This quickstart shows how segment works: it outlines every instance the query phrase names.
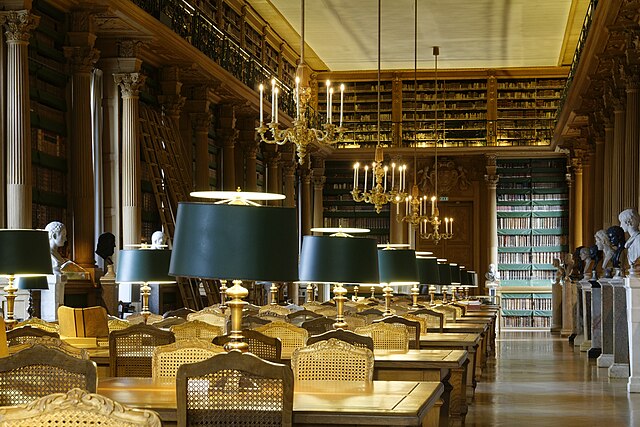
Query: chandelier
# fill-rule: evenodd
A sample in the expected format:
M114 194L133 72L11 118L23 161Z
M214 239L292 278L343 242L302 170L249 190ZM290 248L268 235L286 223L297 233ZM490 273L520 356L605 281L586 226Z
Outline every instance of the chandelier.
M441 239L447 240L453 238L453 218L444 217L444 229L441 233L440 228L443 221L440 216L439 210L437 204L439 198L438 193L438 145L439 141L438 130L438 72L437 60L439 53L439 46L433 46L433 53L435 60L435 88L434 95L435 99L434 120L434 128L435 156L434 163L435 173L434 194L431 198L431 215L424 218L420 224L419 231L419 238L427 240L431 240L437 245ZM425 211L426 213L426 199L425 201ZM431 231L427 231L430 225Z
M263 84L259 84L260 100L260 108L259 113L260 125L256 129L262 141L268 144L282 145L289 141L295 145L299 164L304 164L307 153L308 146L314 143L334 144L341 139L345 130L342 125L343 113L344 85L340 85L340 100L339 123L338 127L333 123L332 104L334 90L331 86L331 82L327 80L327 113L326 122L319 128L313 127L311 123L315 118L316 114L311 105L311 89L307 82L301 82L300 76L296 76L295 81L296 86L294 93L296 108L296 115L291 128L280 129L278 123L278 99L279 89L275 78L271 80L271 123L264 123L263 100L265 88ZM301 0L301 47L300 61L297 74L305 76L304 47L305 0Z
M391 172L387 165L384 165L384 158L383 149L381 145L380 130L380 114L381 106L380 77L381 67L380 63L381 37L381 1L378 0L378 49L377 72L377 138L378 140L374 156L374 161L371 165L371 184L368 189L368 180L369 166L364 164L364 181L363 190L361 191L359 185L359 179L360 163L356 162L354 165L354 178L353 189L351 193L354 201L359 202L364 202L375 206L376 213L380 213L384 205L391 202L398 204L406 200L407 196L406 191L406 165L399 165L397 168L395 163L391 163ZM396 186L396 169L398 169L398 177ZM389 182L388 176L390 171L391 177Z

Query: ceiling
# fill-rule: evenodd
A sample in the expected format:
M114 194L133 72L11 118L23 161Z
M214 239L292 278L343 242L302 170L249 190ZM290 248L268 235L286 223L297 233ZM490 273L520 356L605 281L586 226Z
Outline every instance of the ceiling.
M419 0L418 9L418 68L433 68L432 45L440 45L439 68L492 68L553 66L570 64L589 0ZM305 4L305 60L316 71L377 70L377 0L308 0ZM414 69L414 0L381 0L381 69ZM251 5L295 50L299 52L301 0L247 0Z

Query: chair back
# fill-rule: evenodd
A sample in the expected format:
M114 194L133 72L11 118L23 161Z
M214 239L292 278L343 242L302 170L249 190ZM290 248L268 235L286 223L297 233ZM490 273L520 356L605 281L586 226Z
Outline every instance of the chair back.
M26 326L31 326L31 327L45 330L49 332L54 332L58 333L59 325L56 323L49 322L39 318L31 318L15 324L14 329L19 328Z
M294 378L290 367L265 361L250 353L244 353L234 350L228 353L221 353L201 362L183 365L178 369L176 385L177 401L177 420L179 426L232 426L244 427L263 426L267 427L292 426L293 392Z
M170 329L173 333L177 341L186 339L199 338L210 342L214 338L223 334L223 329L219 326L214 325L198 320L192 320L184 323L172 326Z
M0 359L0 406L10 406L28 403L36 399L53 393L66 392L74 388L80 388L92 392L96 392L97 376L97 366L93 361L80 359L66 354L58 350L40 345L34 345L19 352Z
M282 353L286 355L291 355L296 348L303 347L309 335L306 330L284 322L270 322L272 323L255 328L255 330L270 337L279 338L282 344Z
M12 354L37 345L55 349L73 357L85 360L89 360L89 355L86 349L79 348L65 342L58 338L49 336L40 336L34 337L29 341L21 344L12 345L10 348Z
M117 318L108 318L108 321L107 321L109 332L111 332L115 330L120 330L125 329L130 326L132 325L132 324L125 320Z
M198 320L222 328L224 334L226 332L226 328L227 316L221 312L218 308L214 307L206 307L198 312L187 314L187 320L189 321Z
M257 331L247 329L242 331L244 339L242 340L248 344L250 352L263 359L273 362L281 363L282 344L279 338L276 338L265 335ZM213 339L213 344L223 346L231 340L229 335L222 335Z
M159 346L169 344L175 342L175 338L173 333L159 329L152 325L137 324L123 330L111 332L109 336L110 377L152 377L151 361L154 349Z
M50 337L59 338L58 332L52 332L30 326L22 326L24 327L17 328L7 331L6 335L7 343L9 347L16 345L28 343L38 337Z
M369 336L361 335L348 330L337 329L335 330L331 330L317 335L313 335L308 338L306 344L310 345L320 341L331 339L338 339L346 342L354 346L362 348L366 348L372 351L374 350L374 346L373 339Z
M412 312L413 317L414 316L423 318L427 320L427 327L438 327L441 334L444 331L445 317L443 313L428 309L420 309ZM425 328L425 333L427 330Z
M374 321L379 319L383 317L383 312L380 310L376 308L369 308L357 313L361 316L364 316L367 320L367 324L371 324Z
M303 308L308 309L306 310L312 311L314 312L323 307L322 304L316 301L310 301L303 304Z
M135 313L125 318L129 323L133 325L138 324L144 324L145 320L144 316L140 313ZM152 313L147 316L146 324L151 325L163 320L163 316L156 314Z
M273 320L265 318L258 317L257 315L244 315L242 319L242 329L253 329L259 326L266 325L272 322ZM227 329L230 330L230 321Z
M89 425L99 425L105 427L161 427L161 421L157 413L149 410L130 409L106 397L77 388L73 388L65 393L55 393L44 396L28 404L12 407L0 408L0 425L7 427L28 427L74 426L83 427Z
M74 308L66 306L59 306L57 309L59 328L58 332L61 337L80 338L107 338L109 334L107 315L105 307L97 306L82 308Z
M327 317L335 316L337 313L335 306L325 305L315 310L315 313L319 314L319 315Z
M152 361L152 378L156 381L174 381L179 367L186 363L195 363L209 358L226 350L222 347L200 339L193 338L191 339L182 340L169 344L156 347L153 352Z
M374 323L379 323L381 322L391 324L401 324L406 326L409 336L409 347L413 349L420 349L420 343L421 327L419 322L410 320L400 316L394 315L392 316L387 316L381 319L374 321Z
M379 350L391 350L408 351L409 347L409 336L406 326L401 324L392 324L380 322L358 328L354 331L358 334L366 335L371 337L374 343L374 349Z
M331 338L327 340L322 340L294 351L291 360L291 365L296 381L360 381L371 382L373 378L374 360L373 352L367 348L357 347L341 340Z
M183 324L183 323L187 322L185 318L175 316L173 317L166 317L160 321L156 322L153 324L155 327L162 328L170 328L171 326Z
M366 317L355 313L345 312L344 317L345 321L347 324L349 329L353 330L358 327L365 326L368 324Z
M288 322L297 326L300 326L306 321L321 317L321 315L306 309L301 310L290 313L286 316Z
M429 308L432 310L443 314L446 321L455 321L457 317L457 312L455 308L447 305L436 305Z
M168 311L163 314L164 319L165 318L172 317L180 317L185 319L186 321L187 316L192 313L195 313L195 310L186 307L182 307L175 310Z
M302 323L302 328L308 331L309 335L315 335L323 333L329 331L333 329L333 324L337 321L331 318L323 317L319 317L314 319L308 320Z
M277 305L264 305L266 306L261 306L258 313L259 315L263 314L276 316L281 317L285 317L292 312L285 307Z

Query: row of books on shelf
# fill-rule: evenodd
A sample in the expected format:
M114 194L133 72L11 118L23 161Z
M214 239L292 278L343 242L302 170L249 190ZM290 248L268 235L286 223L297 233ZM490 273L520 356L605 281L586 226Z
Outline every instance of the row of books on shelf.
M501 307L505 310L552 310L552 298L545 298L525 297L523 298L502 298L501 303Z
M553 260L560 257L560 252L502 252L498 254L498 261L502 264L552 264Z
M544 127L546 128L526 129L512 129L504 130L498 129L497 138L532 138L530 139L538 138L542 138L551 136L551 129Z
M559 200L568 200L566 193L553 193L549 194L497 194L497 201L521 201L544 200L548 201Z
M541 110L515 109L504 109L498 111L498 120L505 119L532 118L537 118L535 119L544 118L555 118L555 111L546 110L542 111Z
M555 280L556 269L552 270L532 270L534 271L526 270L501 270L502 280Z
M389 217L376 217L354 218L341 218L325 217L323 221L324 227L362 227L372 229L389 229Z
M464 83L458 82L452 82L448 81L442 82L438 85L438 91L453 90L462 90L467 89L482 90L486 90L486 80L480 81L469 81ZM420 90L435 90L435 81L431 81L424 83L419 83L417 89ZM414 91L413 81L412 83L403 83L402 88L403 91Z
M357 125L351 127L350 131L361 132L373 132L378 130L379 129L377 125L378 124L355 124ZM390 129L391 124L389 123L385 123L387 124L381 125L380 130L389 131Z
M536 246L558 246L565 245L567 240L566 236L550 235L498 235L498 243L500 247Z
M357 114L359 115L351 114L344 114L344 121L347 122L375 121L377 121L377 114ZM380 121L391 121L391 113L380 113ZM373 109L368 111L374 111Z
M34 186L39 190L55 193L66 194L66 174L61 171L40 166L34 166L32 169L32 178Z
M456 111L469 109L474 110L486 110L487 106L485 101L479 100L472 100L465 102L454 102L422 103L412 102L404 98L403 106L403 110L416 111L434 111L436 110L444 112L449 111Z
M540 98L542 97L547 98L560 98L560 90L546 89L537 91L533 96L531 92L505 91L501 90L498 94L498 99L519 99L526 100Z
M510 128L530 128L534 127L541 128L551 128L553 125L553 120L544 118L538 118L534 120L529 119L523 120L500 120L497 124L499 129Z
M506 316L502 315L503 322L503 326L507 328L547 328L551 327L551 317L543 316Z
M566 217L537 218L535 217L531 218L528 217L524 218L497 218L497 228L508 229L544 228L563 228L568 225L568 221Z
M470 93L453 93L452 96L448 96L443 99L442 94L438 94L437 98L435 97L435 93L418 93L416 97L412 92L404 92L403 97L404 105L413 106L412 101L431 101L443 104L443 107L456 108L456 104L462 108L472 105L482 108L486 108L486 92ZM465 102L461 104L457 104L454 102L446 102L449 101L475 101L473 102Z
M66 221L66 209L59 207L49 206L37 203L32 203L32 227L35 229L44 229L46 225L52 221Z
M500 160L498 165L500 168L511 169L519 169L542 168L558 168L566 166L564 160L560 159L528 159L526 160Z
M544 109L549 108L557 108L557 102L545 100L518 99L517 99L499 99L497 107L500 109L503 108L529 108L533 109L542 108Z
M498 80L498 89L531 89L550 88L554 88L563 87L565 83L565 79L536 79L534 80L518 81Z

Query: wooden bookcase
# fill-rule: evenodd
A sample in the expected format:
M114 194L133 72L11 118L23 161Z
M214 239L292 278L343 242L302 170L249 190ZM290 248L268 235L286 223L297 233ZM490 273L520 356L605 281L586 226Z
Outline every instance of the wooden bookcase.
M568 251L568 190L565 178L566 160L562 158L547 159L498 159L498 171L500 178L497 189L498 265L501 275L502 317L504 327L549 327L551 312L551 285L555 277L556 269L552 266L553 259Z

